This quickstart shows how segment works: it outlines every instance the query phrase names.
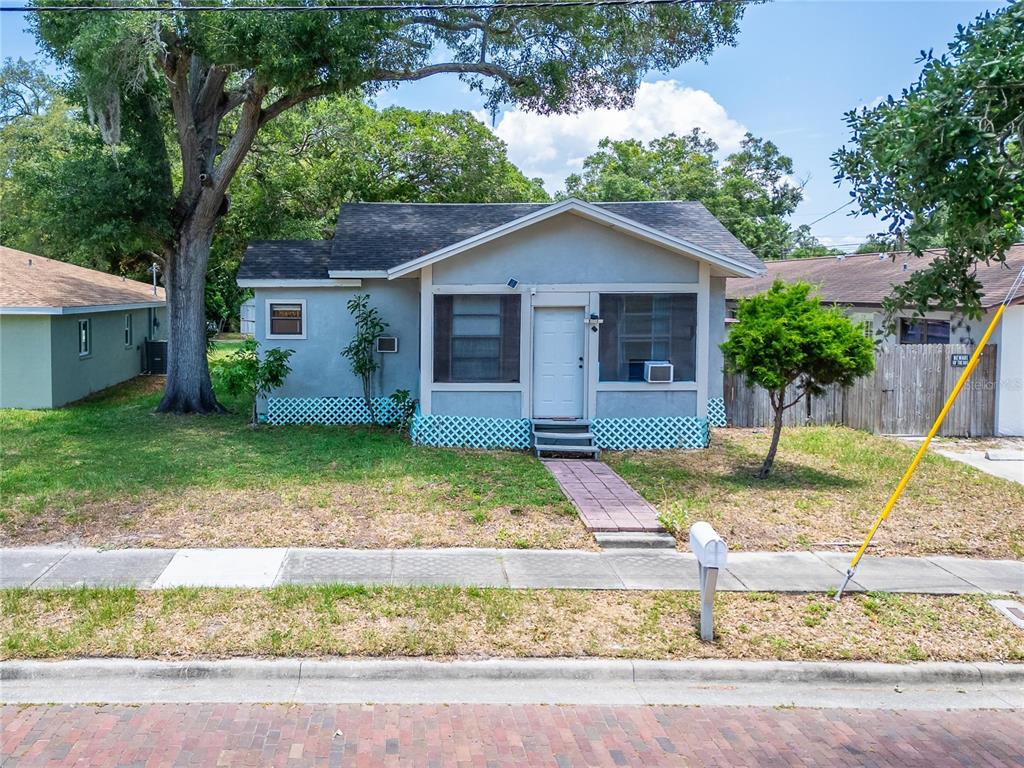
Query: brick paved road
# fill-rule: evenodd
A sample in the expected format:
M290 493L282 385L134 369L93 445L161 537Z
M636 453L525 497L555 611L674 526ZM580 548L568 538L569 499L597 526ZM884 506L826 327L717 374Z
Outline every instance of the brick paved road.
M163 704L144 706L60 706L2 707L2 766L258 766L558 766L796 766L928 766L1024 766L1024 713L1008 711L910 712L728 708L447 705L316 706Z

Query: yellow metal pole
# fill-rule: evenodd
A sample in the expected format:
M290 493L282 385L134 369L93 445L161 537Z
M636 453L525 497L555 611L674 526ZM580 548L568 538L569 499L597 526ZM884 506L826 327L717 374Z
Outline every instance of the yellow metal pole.
M998 324L1007 305L1024 278L1024 269L1022 269L1010 290L1007 297L999 306L988 327L927 435L904 474L883 508L872 524L863 542L852 559L844 580L835 598L838 603L855 573L859 562L881 524L889 515L901 496L909 481L922 459L932 439L937 433L954 402L975 368L986 345Z

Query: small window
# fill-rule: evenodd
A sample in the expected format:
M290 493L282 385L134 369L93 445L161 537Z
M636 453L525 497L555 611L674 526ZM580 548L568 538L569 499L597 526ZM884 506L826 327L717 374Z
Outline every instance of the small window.
M475 382L518 383L520 378L520 333L521 299L520 295L438 295L434 297L434 382Z
M305 338L305 301L275 302L268 302L268 338Z
M91 350L91 331L89 319L78 320L78 336L79 356L84 357L89 355Z
M696 294L600 294L600 311L603 322L600 332L599 351L599 377L601 381L612 382L645 381L645 363L649 361L668 361L674 365L674 381L694 381L696 377L696 327L697 321Z
M133 319L131 314L125 314L124 319L124 345L129 348L133 343L133 327L132 325Z
M901 318L900 323L900 344L948 344L950 337L950 321Z

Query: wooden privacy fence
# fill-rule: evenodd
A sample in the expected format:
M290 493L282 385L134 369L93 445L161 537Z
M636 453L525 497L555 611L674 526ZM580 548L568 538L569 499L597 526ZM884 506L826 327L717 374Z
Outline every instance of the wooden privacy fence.
M961 354L963 363L973 351L973 346L958 344L887 345L877 348L875 372L846 389L836 386L829 387L823 395L805 399L785 412L786 426L810 424L839 424L880 434L923 435L927 433L964 368L953 364L953 357ZM994 434L997 346L989 345L983 352L977 367L946 418L939 433L945 436L989 436ZM724 389L727 417L734 427L766 427L772 424L773 415L767 392L759 387L747 388L742 376L726 375ZM787 402L797 395L793 390L787 397Z

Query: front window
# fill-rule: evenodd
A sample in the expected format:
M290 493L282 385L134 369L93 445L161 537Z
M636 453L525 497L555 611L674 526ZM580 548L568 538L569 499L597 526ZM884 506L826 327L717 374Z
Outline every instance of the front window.
M124 317L124 345L129 348L133 343L133 338L132 315L127 313Z
M269 327L268 337L304 337L304 312L305 306L303 300L294 302L270 302L268 307Z
M91 337L90 321L88 319L78 320L78 332L79 354L81 358L90 355Z
M900 344L948 344L950 337L950 321L938 320L912 319L904 318L900 322Z
M456 382L472 382L515 383L519 381L520 357L520 323L521 299L519 295L435 295L434 300L434 381L439 383Z
M668 361L674 365L673 380L689 382L696 379L696 341L697 301L696 294L600 294L600 309L603 322L600 332L599 358L600 380L610 382L643 381L645 361Z

